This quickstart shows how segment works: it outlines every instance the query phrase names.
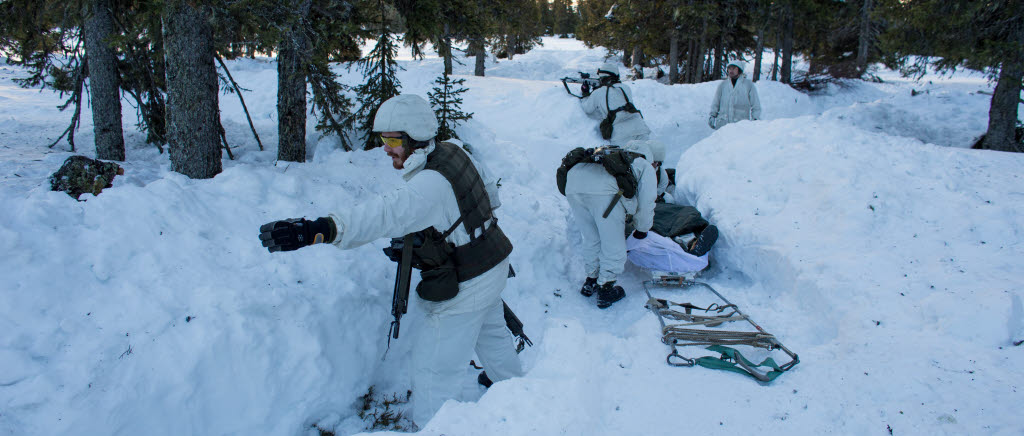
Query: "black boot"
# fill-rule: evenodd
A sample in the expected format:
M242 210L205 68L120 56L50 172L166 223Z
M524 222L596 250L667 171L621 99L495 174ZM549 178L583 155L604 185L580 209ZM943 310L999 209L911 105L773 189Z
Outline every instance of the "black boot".
M478 379L478 383L486 388L489 388L493 383L486 374L485 370L479 374Z
M581 289L580 293L585 297L590 297L598 289L597 280L596 278L587 277Z
M717 240L718 236L718 231L716 226L712 225L709 225L703 229L692 244L692 246L686 251L695 256L702 256L709 251Z
M598 295L597 304L598 308L604 309L610 307L613 303L622 299L625 295L624 289L620 286L616 286L614 280L609 282L605 283L598 288Z

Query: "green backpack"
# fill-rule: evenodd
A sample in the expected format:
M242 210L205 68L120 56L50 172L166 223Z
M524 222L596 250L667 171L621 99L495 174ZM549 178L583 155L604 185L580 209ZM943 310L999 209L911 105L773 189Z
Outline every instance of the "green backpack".
M634 159L642 156L641 154L624 150L616 146L607 145L602 147L585 149L581 147L573 149L562 159L562 163L556 173L556 181L560 193L564 196L568 172L572 167L581 162L596 163L601 163L607 172L614 177L623 197L630 199L634 197L636 193L638 182L632 171L631 165Z

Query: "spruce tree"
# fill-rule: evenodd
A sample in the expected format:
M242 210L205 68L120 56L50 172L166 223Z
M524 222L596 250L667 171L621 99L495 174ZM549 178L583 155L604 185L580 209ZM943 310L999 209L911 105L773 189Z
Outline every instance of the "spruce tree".
M541 36L545 33L541 19L541 8L537 0L508 0L499 3L495 8L495 17L501 17L495 24L491 44L498 58L507 58L511 59L518 54L524 54L535 46L541 44Z
M908 3L891 0L879 4L891 24L882 38L882 47L890 66L903 68L908 75L922 76L929 65L942 73L965 67L986 72L996 84L990 104L988 129L980 147L995 150L1024 152L1024 144L1015 138L1019 115L1020 94L1024 75L1024 2L1007 0L988 2L976 2L968 0L919 0Z
M329 66L335 62L351 62L359 59L359 50L356 39L368 36L362 29L368 20L363 16L370 9L357 7L347 0L250 0L245 2L229 2L218 20L218 50L227 57L240 56L247 50L250 55L257 51L268 53L276 52L278 60L278 102L279 160L305 161L306 118L311 114L317 119L316 130L323 135L336 135L345 150L352 150L348 137L353 125L352 102L345 94L350 88L338 82L338 77Z
M211 8L207 6L193 6L186 0L171 0L166 3L163 13L164 30L167 64L167 131L171 164L171 169L193 178L211 178L221 172L220 130L218 96L218 77L214 63L215 51L210 20Z
M472 118L473 113L465 113L460 109L463 102L462 94L469 90L463 86L465 79L453 79L443 72L434 82L438 86L434 87L432 92L428 92L428 97L438 119L438 132L436 138L441 141L459 137L455 131L455 127L462 122Z
M117 6L110 0L92 0L81 2L11 0L0 3L0 53L6 54L10 63L27 68L30 76L14 80L23 87L49 87L70 97L58 108L62 111L74 104L74 113L68 127L51 147L66 136L72 151L75 151L74 135L80 124L82 103L89 102L92 107L97 158L124 161L125 150L121 122L118 49L113 44L120 33L116 21ZM90 87L85 87L85 78L89 79Z
M360 85L355 88L360 107L355 116L360 128L366 133L364 149L370 149L381 145L376 137L372 135L373 123L377 110L383 102L399 94L401 86L396 74L400 68L395 60L397 53L397 45L384 13L383 1L380 2L381 14L379 37L373 49L363 58L358 63L366 80L365 84Z
M307 0L290 2L294 17L282 33L278 48L277 64L278 82L277 102L278 124L278 160L285 161L304 162L306 153L306 102L308 69L312 55L311 44L303 23L307 20L311 7L311 2Z
M87 56L87 66L90 78L90 89L96 149L96 156L100 159L121 161L125 160L125 148L122 129L121 96L117 64L118 60L117 52L111 45L111 38L116 34L111 0L90 0L83 6L85 43Z

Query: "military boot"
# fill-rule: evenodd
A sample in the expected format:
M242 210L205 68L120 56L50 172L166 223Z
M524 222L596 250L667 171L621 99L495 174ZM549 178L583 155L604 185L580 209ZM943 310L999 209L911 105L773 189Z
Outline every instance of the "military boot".
M597 284L597 279L595 278L587 277L581 289L580 293L585 297L590 297L599 287Z
M493 383L491 379L487 376L485 370L478 375L478 384L482 385L485 388L489 388Z
M719 232L716 226L712 225L708 225L690 244L688 247L687 252L695 256L702 256L708 252L709 252L713 245L717 240Z
M622 299L625 295L624 289L620 286L616 286L615 281L611 281L605 283L599 287L597 291L598 293L597 304L598 308L604 309L610 307L613 303Z

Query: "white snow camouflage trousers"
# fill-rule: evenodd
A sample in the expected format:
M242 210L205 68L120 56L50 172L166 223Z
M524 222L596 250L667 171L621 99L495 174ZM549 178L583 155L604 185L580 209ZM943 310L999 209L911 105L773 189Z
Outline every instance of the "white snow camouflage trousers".
M583 238L581 250L587 277L597 278L600 285L615 280L622 273L627 258L625 239L625 208L620 201L606 218L601 218L614 196L610 194L582 194L574 193L566 195Z
M413 421L422 429L447 400L459 398L467 365L475 352L488 376L494 383L522 375L522 368L504 319L503 304L499 292L480 293L480 298L492 299L480 309L467 311L449 310L426 313L419 337L413 349ZM509 261L507 259L485 274L497 272L507 274Z

